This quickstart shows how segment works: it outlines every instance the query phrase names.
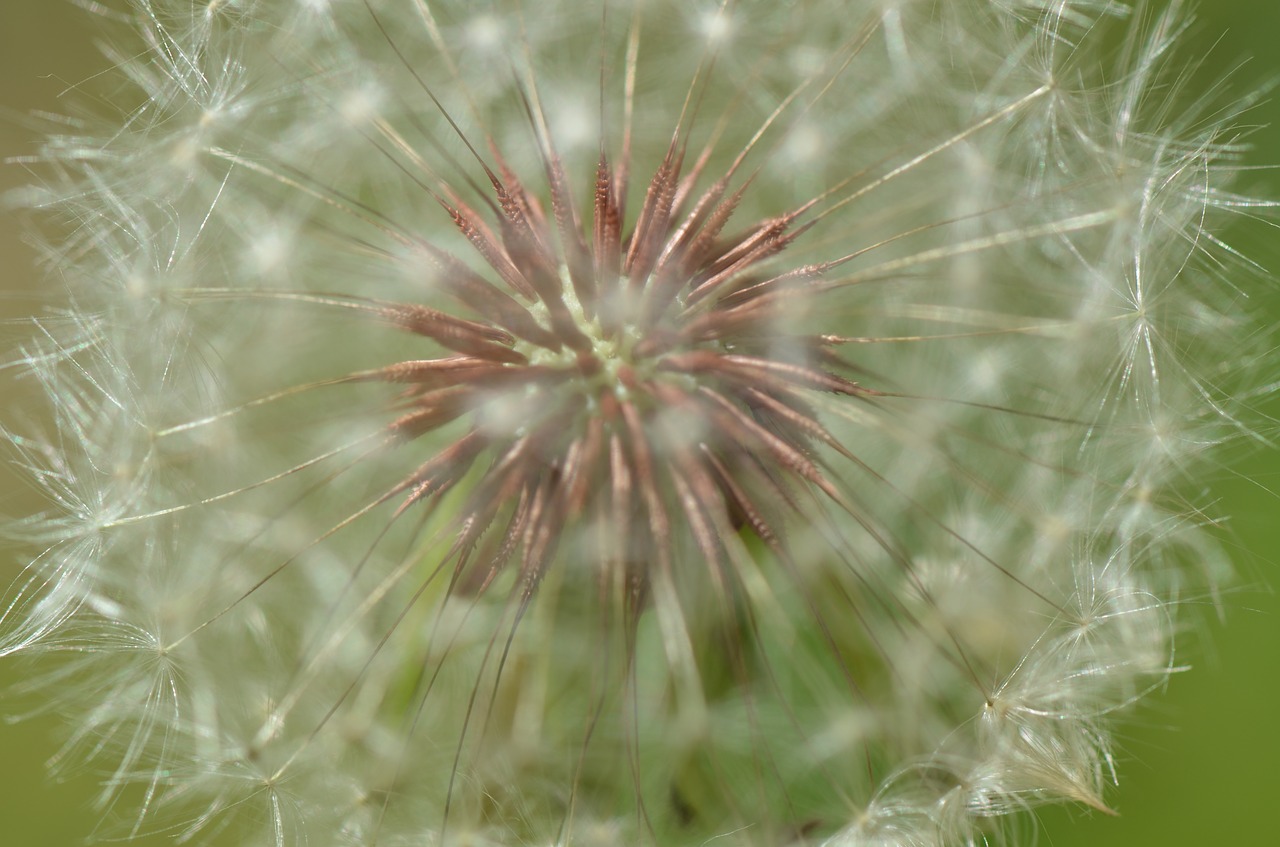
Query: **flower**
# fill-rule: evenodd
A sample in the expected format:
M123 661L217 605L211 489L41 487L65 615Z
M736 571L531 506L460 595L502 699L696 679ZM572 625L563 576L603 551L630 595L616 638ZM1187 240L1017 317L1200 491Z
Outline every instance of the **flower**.
M348 843L946 844L976 842L1013 811L1064 799L1106 809L1113 717L1173 671L1177 601L1222 579L1227 567L1185 491L1222 442L1249 430L1225 383L1249 332L1242 265L1217 233L1221 217L1252 202L1227 190L1239 146L1233 107L1184 97L1171 49L1182 29L1180 9L1149 19L1119 3L924 2L496 4L311 0L285 4L135 0L123 16L143 45L117 48L122 115L78 120L48 142L49 181L33 200L68 225L53 254L70 296L16 360L50 398L50 434L4 430L51 505L12 530L40 548L9 603L0 653L39 655L58 708L75 712L72 747L109 767L104 804L134 803L132 834L170 813L190 838L229 827L242 841Z

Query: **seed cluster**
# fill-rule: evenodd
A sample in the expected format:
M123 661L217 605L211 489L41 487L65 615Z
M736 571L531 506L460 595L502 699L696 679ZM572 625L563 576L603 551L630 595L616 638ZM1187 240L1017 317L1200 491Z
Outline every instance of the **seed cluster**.
M106 0L84 4L121 38L114 114L60 122L42 152L33 204L66 227L49 251L66 299L0 367L43 389L47 427L0 408L0 436L48 507L2 529L31 546L29 565L0 605L0 653L42 657L32 690L75 722L65 756L105 772L102 801L136 833L163 828L181 840L271 844L736 847L984 844L1028 806L1066 800L1105 810L1114 769L1110 719L1184 663L1173 651L1179 599L1229 577L1230 566L1181 486L1257 416L1225 388L1246 361L1279 350L1254 328L1249 271L1216 227L1266 204L1231 193L1242 104L1183 97L1179 8L1154 16L1122 0L717 0L709 6L677 0L311 0L285 3Z
M440 358L399 362L360 377L410 385L391 431L403 440L425 436L463 416L471 426L387 492L403 496L402 507L433 504L460 484L481 457L487 466L459 515L455 568L479 588L501 568L516 562L529 592L548 568L566 527L597 526L604 578L631 563L670 571L677 546L689 535L716 580L731 580L722 540L744 524L777 552L782 552L776 506L801 508L795 488L812 485L841 502L812 453L816 443L853 458L823 427L807 399L814 391L868 398L873 393L845 376L851 368L835 351L845 338L794 331L796 319L812 308L821 274L839 262L776 271L770 262L807 228L794 226L813 204L726 234L746 186L731 187L737 166L700 191L701 164L682 174L686 143L678 131L645 194L629 233L624 218L628 169L613 168L602 152L595 170L593 205L585 226L556 152L543 150L551 214L498 156L500 174L485 166L493 190L492 223L456 196L435 197L487 267L488 276L423 240L418 246L435 263L439 285L477 321L408 303L380 306L382 317L457 354Z

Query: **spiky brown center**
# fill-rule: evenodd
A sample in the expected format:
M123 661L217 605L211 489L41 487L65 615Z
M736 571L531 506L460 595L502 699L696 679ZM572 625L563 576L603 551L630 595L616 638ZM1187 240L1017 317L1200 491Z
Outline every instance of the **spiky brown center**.
M439 449L387 495L403 494L402 508L442 497L480 462L487 464L456 525L455 565L481 588L506 566L517 561L528 591L540 580L565 532L601 526L601 561L669 568L677 545L692 540L708 566L718 571L726 537L745 524L770 545L777 545L779 503L798 508L793 487L814 486L839 499L812 455L817 442L844 452L819 421L809 402L815 392L869 393L835 371L846 367L833 350L843 339L794 331L825 266L812 265L769 274L764 270L799 234L793 225L809 206L724 234L744 189L730 190L733 170L695 195L702 164L682 176L683 144L677 136L650 182L629 233L624 226L626 176L601 156L596 166L592 213L585 227L570 197L566 179L554 152L543 152L551 215L497 154L498 171L484 167L493 189L489 222L446 187L435 197L490 272L483 274L431 243L419 245L437 268L439 285L473 320L413 304L388 304L382 316L453 351L454 355L395 363L373 374L377 379L410 384L402 416L389 427L397 439L414 440L463 417L470 422L465 434Z

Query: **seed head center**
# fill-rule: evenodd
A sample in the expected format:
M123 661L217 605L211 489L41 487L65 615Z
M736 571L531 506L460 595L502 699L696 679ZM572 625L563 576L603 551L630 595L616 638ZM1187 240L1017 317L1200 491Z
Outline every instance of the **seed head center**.
M652 367L652 358L637 355L636 348L642 337L640 330L631 322L625 320L615 327L606 328L597 315L590 314L579 298L572 284L568 267L561 263L560 270L562 300L575 327L589 341L589 349L583 350L566 345L554 349L525 342L517 343L516 350L526 356L531 365L563 370L575 370L579 375L573 383L591 398L608 391L621 400L627 399L629 394L626 383L634 377L649 378ZM540 301L530 307L531 314L545 329L555 332L548 307Z

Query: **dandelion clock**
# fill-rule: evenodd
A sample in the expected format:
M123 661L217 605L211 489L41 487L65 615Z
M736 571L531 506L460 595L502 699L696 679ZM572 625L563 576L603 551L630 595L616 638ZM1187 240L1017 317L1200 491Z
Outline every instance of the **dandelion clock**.
M165 831L183 842L282 845L761 845L951 845L1023 840L1017 812L1058 801L1109 811L1115 717L1181 666L1174 648L1187 597L1204 597L1230 575L1190 481L1226 442L1251 437L1247 410L1225 386L1266 348L1248 306L1266 284L1220 234L1228 217L1259 204L1232 192L1248 103L1202 95L1186 81L1182 12L1107 2L859 0L800 2L310 0L86 3L107 36L112 67L86 108L57 123L21 196L46 237L49 277L63 287L4 366L44 395L46 410L4 410L8 453L43 495L41 511L9 522L27 565L7 592L0 652L22 662L25 692L68 718L64 759L100 772L106 837Z

